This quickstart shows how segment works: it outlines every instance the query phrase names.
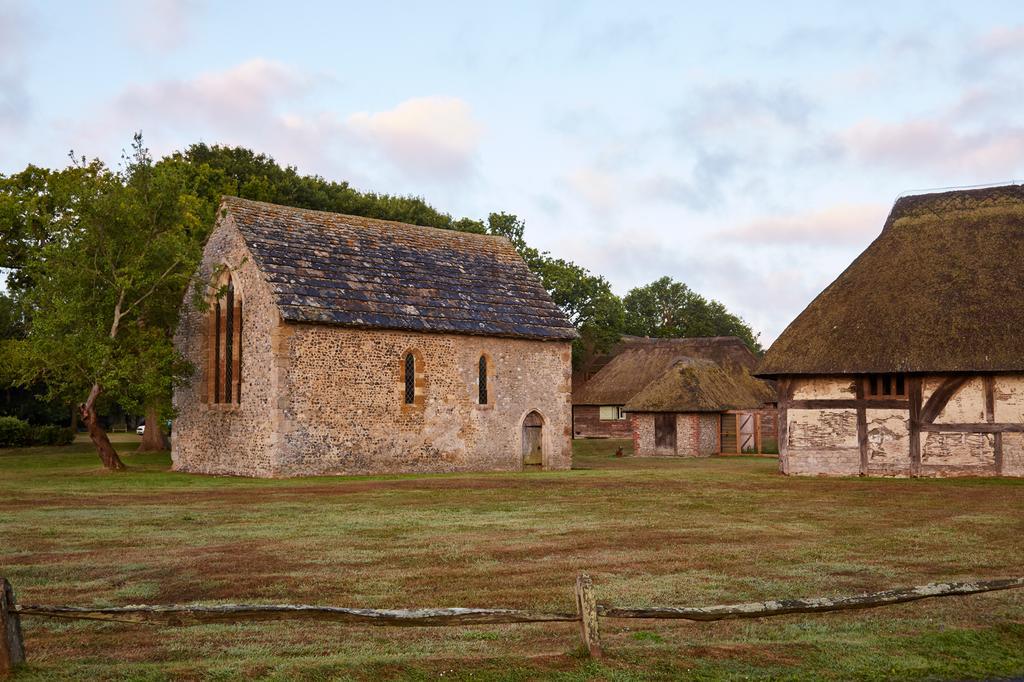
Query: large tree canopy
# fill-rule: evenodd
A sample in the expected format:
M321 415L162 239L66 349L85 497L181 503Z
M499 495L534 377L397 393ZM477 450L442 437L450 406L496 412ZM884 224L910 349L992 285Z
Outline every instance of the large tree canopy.
M693 291L685 284L665 276L645 286L634 288L623 299L625 310L625 333L639 336L670 337L737 336L756 354L763 353L758 336L744 320L728 311L722 303L708 299Z
M76 162L63 171L46 173L47 211L22 210L17 216L32 215L36 230L27 232L26 247L16 254L22 305L28 310L28 336L22 348L23 382L43 381L52 395L79 394L81 416L106 467L116 469L124 467L97 420L97 402L104 397L134 411L170 393L171 388L188 370L171 345L170 332L176 324L180 301L200 257L206 230L200 213L201 203L188 189L189 174L182 163L154 164L138 136L122 171L112 171L100 162ZM15 232L27 221L4 225L5 231Z

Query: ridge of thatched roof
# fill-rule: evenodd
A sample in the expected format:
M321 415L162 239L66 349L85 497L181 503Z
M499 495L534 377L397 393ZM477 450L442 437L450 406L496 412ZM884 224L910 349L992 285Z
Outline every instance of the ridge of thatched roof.
M1024 247L1024 185L1005 186L902 197L896 201L880 235L834 282L821 292L772 344L756 373L761 375L1005 371L1024 371Z
M726 410L756 409L776 400L775 393L768 383L752 376L749 368L735 365L721 365L705 359L684 358L678 361L625 404L626 412L720 412Z
M572 340L577 332L506 238L277 205L225 196L221 205L222 214L233 221L269 284L283 319L289 322L317 323L356 327L551 340Z
M579 385L574 385L573 405L624 405L649 384L680 360L685 358L702 359L724 366L737 366L752 371L758 360L738 337L708 337L668 339L633 337L623 339L620 352L589 380Z

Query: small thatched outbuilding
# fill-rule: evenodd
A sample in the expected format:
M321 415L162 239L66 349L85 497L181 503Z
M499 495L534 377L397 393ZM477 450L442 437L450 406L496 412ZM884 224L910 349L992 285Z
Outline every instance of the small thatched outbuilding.
M774 392L770 384L751 375L758 360L736 336L680 339L628 339L614 357L588 381L574 390L574 432L575 436L608 435L591 431L595 409L616 414L618 423L627 426L637 455L705 456L721 452L755 452L774 451L776 436Z
M1024 273L1024 186L1013 185L901 197L895 204L879 237L793 321L767 352L758 374L777 380L781 423L781 469L788 474L924 476L993 475L1024 476Z

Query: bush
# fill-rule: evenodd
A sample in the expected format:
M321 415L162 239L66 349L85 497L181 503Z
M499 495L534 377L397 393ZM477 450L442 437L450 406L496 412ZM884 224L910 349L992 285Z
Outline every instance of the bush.
M0 418L0 447L22 447L30 444L32 437L31 428L28 423L16 417L5 416Z
M53 425L32 426L27 422L16 417L8 416L0 416L0 448L11 447L21 447L35 445L57 446L70 444L74 438L74 432L69 428Z
M31 438L34 445L58 446L70 444L74 438L74 433L70 428L62 427L55 425L43 425L32 428Z

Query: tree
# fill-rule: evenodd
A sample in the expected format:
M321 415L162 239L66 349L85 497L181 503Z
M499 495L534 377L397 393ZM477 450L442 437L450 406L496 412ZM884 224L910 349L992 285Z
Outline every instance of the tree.
M24 298L30 309L27 351L32 374L24 380L42 380L52 394L77 392L85 398L78 410L105 467L114 470L125 468L97 418L97 405L102 396L134 411L159 396L169 395L172 386L186 375L189 368L173 348L168 330L175 328L180 300L198 263L208 229L202 218L202 203L186 189L191 175L181 163L154 165L138 134L122 171L113 172L99 161L76 161L67 169L51 174L49 193L56 201L38 248L26 254L21 275L27 283Z
M537 275L557 306L562 310L577 329L580 335L573 345L573 363L577 366L585 355L607 351L621 337L624 317L622 302L611 290L610 284L604 277L593 274L581 266L563 259L556 258L527 245L525 238L525 223L512 213L490 213L488 220L488 233L507 237L532 271Z
M389 195L355 190L346 182L333 182L316 175L302 175L292 166L283 167L271 157L245 148L198 143L168 157L160 162L183 164L196 174L191 189L199 197L216 207L222 194L296 207L362 216L461 231L484 233L486 228L481 221L464 218L457 220L450 215L436 210L420 197Z
M639 336L668 337L737 336L756 354L763 354L763 349L758 340L758 336L744 320L728 311L724 305L717 301L707 299L693 291L682 282L677 282L666 276L642 287L633 288L623 299L625 311L625 333Z

